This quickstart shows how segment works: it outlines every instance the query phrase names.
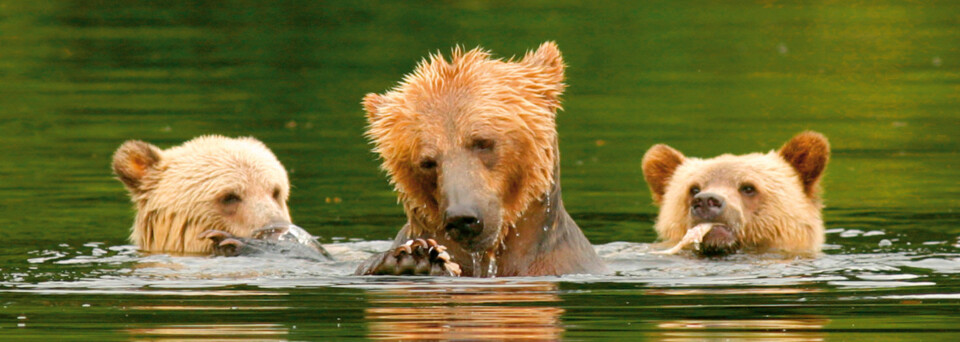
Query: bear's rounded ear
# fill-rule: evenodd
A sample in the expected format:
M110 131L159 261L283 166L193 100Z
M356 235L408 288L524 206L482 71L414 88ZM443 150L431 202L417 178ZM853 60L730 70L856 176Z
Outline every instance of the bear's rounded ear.
M537 83L532 87L546 99L549 106L553 109L560 108L560 98L566 86L563 82L564 78L565 66L562 56L556 43L552 41L548 41L541 44L537 50L532 52L528 52L520 62L535 69L535 71L526 76Z
M816 195L818 182L829 160L830 152L829 142L825 136L819 133L811 131L807 131L799 134L794 137L784 145L778 152L781 157L786 161L796 170L800 177L806 194L811 197Z
M650 148L645 154L642 161L642 170L646 181L651 191L652 196L656 204L660 206L669 181L679 165L681 165L686 159L682 153L664 144L657 144Z
M381 104L384 98L380 95L375 93L369 93L363 98L362 103L363 107L366 112L367 116L368 123L373 123L378 113L378 108Z
M142 185L142 179L151 172L155 170L156 164L160 161L161 155L160 149L155 146L145 142L136 140L132 140L124 142L114 154L112 163L113 169L118 178L127 188L131 193L136 194L144 192Z

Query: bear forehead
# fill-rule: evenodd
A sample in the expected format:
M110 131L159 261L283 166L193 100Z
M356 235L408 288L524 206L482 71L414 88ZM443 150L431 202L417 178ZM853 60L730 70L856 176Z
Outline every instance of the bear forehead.
M417 101L399 101L395 105L385 108L384 113L391 119L378 121L372 125L369 133L379 144L382 152L388 152L390 147L402 141L407 146L393 152L422 150L426 153L432 153L427 150L443 150L458 146L466 146L476 139L486 139L498 141L509 140L530 140L536 135L549 138L553 136L553 122L540 122L537 115L523 115L530 109L513 106L522 101L491 93L461 91L456 89L445 89L448 93L432 94L419 97ZM535 127L548 132L535 132Z
M217 139L197 139L181 146L164 151L162 159L165 178L188 178L206 181L217 178L233 178L239 181L280 184L284 186L288 183L285 170L273 153L258 141L250 139L241 139L219 138Z
M673 178L676 182L687 183L697 182L702 185L720 184L738 187L740 182L752 182L759 186L786 186L798 180L798 176L791 166L774 152L765 154L755 153L744 155L733 155L727 154L708 159L690 158L678 167Z
M503 84L498 84L498 80L486 78L483 80L474 80L468 83L462 80L425 82L433 86L425 88L412 87L393 93L388 97L393 105L386 108L385 113L396 116L400 120L406 119L420 124L439 123L446 125L465 126L480 123L484 123L516 126L523 123L517 113L529 110L523 106L527 101L522 93Z
M465 116L470 117L480 113L515 112L525 105L529 97L540 96L528 91L522 91L520 86L531 81L523 77L531 72L530 67L519 63L490 58L490 54L482 50L473 50L463 54L457 50L448 63L439 53L422 61L411 74L405 76L399 85L384 96L386 107L393 107L384 111L403 116L426 116L435 121L439 117Z

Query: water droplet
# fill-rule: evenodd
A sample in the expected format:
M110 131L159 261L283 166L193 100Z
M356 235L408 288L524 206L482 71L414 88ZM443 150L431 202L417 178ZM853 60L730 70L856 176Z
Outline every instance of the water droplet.
M492 277L491 278L496 276L497 272L497 265L495 256L491 256L488 261L489 262L486 276Z
M471 268L477 271L480 271L480 267L479 269L481 257L481 252L475 252L471 254L471 258L472 266ZM481 275L476 275L479 276L483 276Z
M882 239L878 244L879 247L888 247L892 245L892 243L891 241L887 239Z

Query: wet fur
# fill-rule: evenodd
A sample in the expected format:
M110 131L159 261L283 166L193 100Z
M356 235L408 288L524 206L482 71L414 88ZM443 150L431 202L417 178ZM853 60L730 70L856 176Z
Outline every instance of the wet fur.
M794 254L811 254L819 251L824 241L824 230L821 214L822 204L819 195L819 181L829 160L829 143L823 135L815 132L804 132L797 135L777 151L739 155L725 154L711 159L689 158L666 145L655 145L644 156L642 167L654 201L661 208L655 226L661 241L668 245L677 244L688 229L697 223L690 213L690 186L699 185L703 192L709 191L724 196L727 206L721 220L732 228L741 247L753 251L781 251ZM738 190L744 183L756 186L757 194L753 197L745 197Z
M564 64L555 43L548 42L518 60L491 59L489 53L478 48L465 52L459 47L455 48L449 62L437 53L422 61L396 88L382 94L368 94L363 102L369 124L366 134L383 160L382 164L397 192L409 220L397 236L395 246L413 238L433 238L446 247L468 276L540 275L596 272L604 269L595 252L561 204L559 180L559 157L555 119L563 90ZM486 215L496 221L496 232L484 231L495 239L480 251L444 236L442 220L448 199L443 195L444 177L455 177L475 185L471 191L476 198L493 204L483 207L497 212ZM420 161L435 155L448 156L479 138L493 140L497 144L492 156L478 158L450 157L463 159L455 174L443 174L444 163L434 178L416 167Z
M285 169L270 150L261 142L252 138L233 139L220 136L203 136L164 151L146 142L133 140L125 142L114 154L113 167L115 174L128 190L137 210L135 221L131 229L130 241L142 250L156 252L191 253L209 254L213 251L211 241L197 238L198 234L212 229L225 231L239 237L249 237L254 229L274 221L290 221L290 215L286 203L289 192L289 183ZM248 202L235 213L227 215L220 205L220 198L230 192L236 192L244 195ZM272 198L273 190L279 190L280 198Z

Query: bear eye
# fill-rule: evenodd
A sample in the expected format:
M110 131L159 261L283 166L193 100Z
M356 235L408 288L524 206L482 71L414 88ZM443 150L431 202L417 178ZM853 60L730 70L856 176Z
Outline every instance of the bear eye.
M741 186L739 190L743 195L750 197L756 195L756 189L753 185L749 184L745 184Z
M229 205L238 203L242 202L242 200L240 196L234 193L229 193L220 199L221 204L225 205Z
M690 195L695 195L699 193L701 191L699 186L695 185L694 185L690 187L689 191Z
M495 144L493 140L485 139L475 139L472 143L471 148L476 151L483 152L488 152L493 150Z
M437 163L434 159L430 158L427 158L420 161L419 166L421 169L426 170L430 170L434 169L437 165Z

